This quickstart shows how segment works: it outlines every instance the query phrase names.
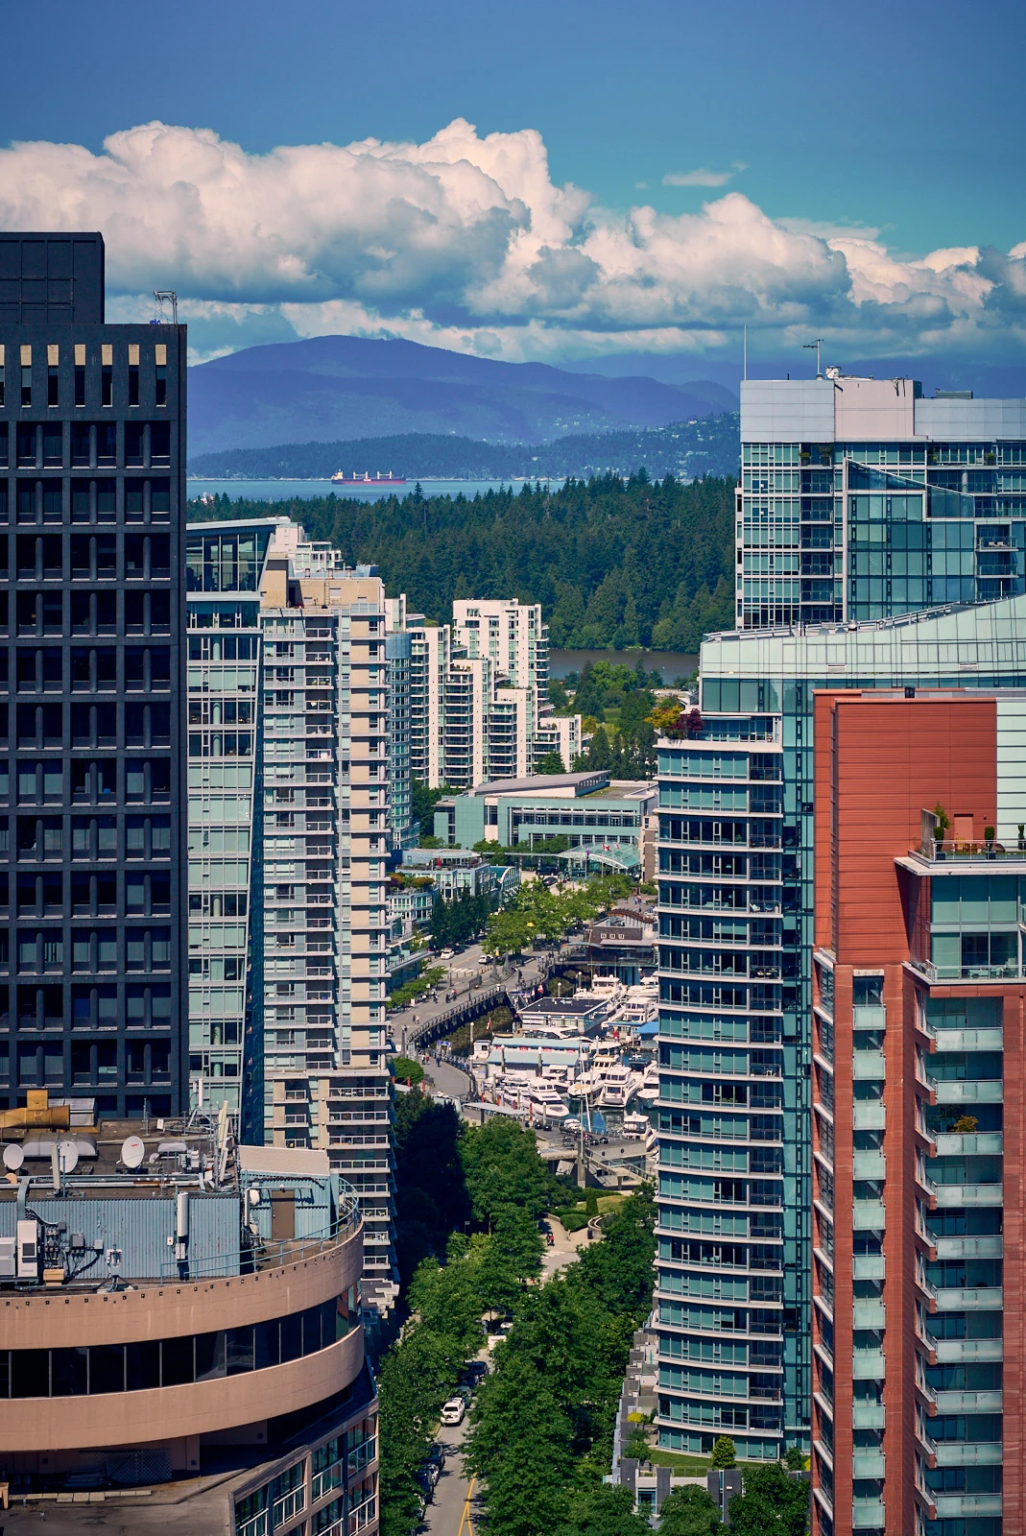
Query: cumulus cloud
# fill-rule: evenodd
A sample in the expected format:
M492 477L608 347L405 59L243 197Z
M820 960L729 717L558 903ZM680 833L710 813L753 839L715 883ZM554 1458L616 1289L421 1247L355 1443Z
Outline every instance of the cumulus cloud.
M678 187L692 187L717 188L725 185L748 166L743 163L735 161L730 171L718 172L702 168L686 172L673 172L665 174L662 179L663 185Z
M612 211L579 187L553 182L543 137L533 129L483 135L459 118L422 143L380 141L284 146L257 156L209 131L151 123L111 135L98 155L76 144L18 143L0 152L0 228L102 228L106 239L111 313L126 318L150 313L153 287L176 287L197 355L206 356L263 341L333 332L400 336L492 356L549 358L624 350L701 351L734 344L742 324L769 349L807 339L809 327L848 351L1019 344L1026 338L1026 240L1006 253L975 245L910 255L892 251L877 228L771 217L737 190L713 196L696 212L668 214L646 204ZM738 161L729 172L691 171L664 176L667 185L721 188L745 166Z

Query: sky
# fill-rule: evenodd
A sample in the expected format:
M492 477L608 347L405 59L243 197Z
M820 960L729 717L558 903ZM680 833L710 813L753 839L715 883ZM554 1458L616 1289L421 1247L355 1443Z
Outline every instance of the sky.
M632 354L714 360L737 355L746 325L751 356L800 357L803 341L822 335L832 357L948 354L991 365L1019 359L1026 333L1026 99L1021 89L1026 13L1010 0L934 0L929 7L893 0L839 7L793 0L631 0L429 0L290 0L181 0L171 9L107 0L51 0L45 11L0 0L6 68L0 98L0 228L101 228L106 238L110 319L149 316L154 287L176 287L197 358L252 344L318 334L394 335L511 360L564 361Z

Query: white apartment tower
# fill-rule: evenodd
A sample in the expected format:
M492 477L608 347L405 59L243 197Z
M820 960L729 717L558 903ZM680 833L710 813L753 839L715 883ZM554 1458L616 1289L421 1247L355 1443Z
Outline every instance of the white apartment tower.
M386 866L392 834L390 792L396 760L402 777L403 752L393 756L394 716L386 644L387 616L382 580L369 568L346 570L337 549L311 542L287 519L193 525L187 539L197 572L212 570L215 543L220 563L215 590L189 590L190 649L189 697L211 728L190 733L191 899L190 947L191 1061L194 1097L239 1108L253 1138L280 1145L326 1149L332 1167L358 1192L366 1224L366 1278L387 1290L393 1274L389 1081L384 1052L387 945ZM228 731L245 704L247 732ZM246 584L244 592L230 591L229 577ZM235 669L226 653L234 641ZM244 641L245 666L236 660Z

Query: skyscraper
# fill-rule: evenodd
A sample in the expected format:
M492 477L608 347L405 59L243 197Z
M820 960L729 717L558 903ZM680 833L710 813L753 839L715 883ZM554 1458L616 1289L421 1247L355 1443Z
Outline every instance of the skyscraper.
M775 1458L785 1444L808 1441L811 1394L811 997L813 893L813 696L816 688L962 687L968 674L977 688L1026 688L1026 596L997 603L846 626L825 625L708 637L702 649L702 731L692 740L660 743L660 963L659 1242L655 1321L660 1334L659 1438L666 1448L707 1452L717 1433L732 1433L742 1456ZM779 1399L766 1361L777 1339ZM779 1211L778 1238L766 1233L774 1212Z
M856 1532L991 1536L1021 1529L1024 1492L1022 1370L1022 1026L1026 994L1022 914L1026 891L1026 760L1026 696L1021 692L888 690L816 693L816 899L813 1008L813 1529L824 1536Z
M190 864L190 1068L196 1100L237 1108L253 1141L327 1150L330 1164L358 1192L365 1223L365 1280L389 1287L392 1275L390 1096L384 1041L388 927L386 873L390 836L390 788L396 759L389 742L390 696L383 584L371 568L345 569L339 551L306 539L300 526L283 519L193 524L188 533Z
M0 1092L12 1106L32 1087L95 1098L100 1113L124 1116L177 1112L188 1103L184 1024L186 911L183 803L182 560L185 454L185 328L173 324L109 325L104 323L103 242L99 234L0 235L0 684L0 798L11 810L0 828L0 900L6 925L0 932Z
M828 369L825 378L746 381L741 386L742 469L737 502L736 617L740 630L792 623L872 619L940 604L994 600L1023 591L1026 538L1026 401L973 399L969 391L923 399L919 383L911 379L864 379Z

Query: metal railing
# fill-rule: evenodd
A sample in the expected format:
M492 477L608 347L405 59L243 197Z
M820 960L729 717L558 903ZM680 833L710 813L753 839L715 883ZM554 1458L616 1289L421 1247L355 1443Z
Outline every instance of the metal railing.
M208 1277L228 1278L273 1269L286 1268L332 1251L342 1245L358 1231L362 1222L356 1195L343 1195L341 1213L337 1220L315 1233L300 1237L278 1240L257 1238L232 1253L221 1253L204 1260L165 1260L161 1267L161 1280L177 1278L192 1280Z
M994 839L979 840L967 839L956 839L948 840L928 839L921 848L912 850L933 861L983 859L988 860L1005 859L1026 860L1026 839L1019 840L1016 847L1008 847Z

